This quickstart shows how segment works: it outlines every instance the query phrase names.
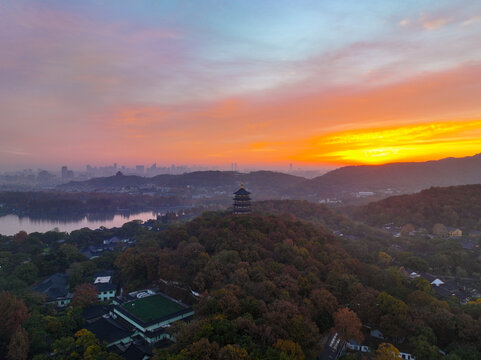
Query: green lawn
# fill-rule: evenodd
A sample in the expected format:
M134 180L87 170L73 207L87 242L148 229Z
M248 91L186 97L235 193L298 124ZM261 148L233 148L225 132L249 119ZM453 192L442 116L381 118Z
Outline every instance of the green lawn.
M148 322L168 315L182 310L184 309L184 307L173 301L159 294L157 295L150 296L123 304L122 307L143 321Z

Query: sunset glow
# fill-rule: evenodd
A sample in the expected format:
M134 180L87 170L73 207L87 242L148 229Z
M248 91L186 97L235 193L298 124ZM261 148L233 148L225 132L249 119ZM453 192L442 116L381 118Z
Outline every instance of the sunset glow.
M349 164L370 164L374 165L400 161L408 159L416 161L423 161L453 156L457 157L468 156L481 151L481 120L455 123L454 122L444 123L423 124L381 129L369 129L328 135L317 140L316 141L322 152L314 156L322 161Z
M0 164L2 169L67 165L83 167L87 164L197 164L221 166L236 162L246 167L285 167L289 164L332 167L348 164L379 164L394 161L421 161L446 157L473 155L481 151L481 1L365 1L322 2L286 1L245 2L121 1L113 3L20 0L1 2L0 7Z

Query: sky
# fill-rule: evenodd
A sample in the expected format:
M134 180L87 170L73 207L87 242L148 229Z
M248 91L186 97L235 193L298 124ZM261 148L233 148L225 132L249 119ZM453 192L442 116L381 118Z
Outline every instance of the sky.
M417 161L473 155L481 151L481 1L438 0L372 1L283 1L208 0L198 1L122 0L44 1L2 0L0 4L0 171L30 167L104 165L116 162L128 165L143 164L197 164L213 166L237 162L239 166L280 167L289 165L335 167L351 164L379 164L396 161Z

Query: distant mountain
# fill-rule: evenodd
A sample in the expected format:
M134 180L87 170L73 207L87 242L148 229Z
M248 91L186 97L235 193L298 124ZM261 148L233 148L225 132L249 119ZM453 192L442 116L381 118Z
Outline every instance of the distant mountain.
M121 188L131 187L134 188L151 186L189 189L195 192L201 190L223 192L233 192L244 182L246 188L254 194L257 198L282 197L285 193L285 189L293 187L305 181L305 178L277 172L267 171L258 171L245 174L231 171L199 171L177 175L160 175L149 178L137 176L126 176L119 174L115 176L98 178L94 178L86 181L76 182L69 182L58 187L62 190L101 191L106 191Z
M337 197L356 192L377 192L381 191L387 194L392 193L407 193L414 192L434 186L449 186L481 183L481 153L475 156L460 158L448 158L436 161L396 163L374 166L347 166L329 172L323 175L299 184L290 191L294 197L321 198L326 197Z
M361 220L365 221L372 225L382 225L388 223L393 223L400 226L410 223L417 227L424 227L430 231L436 223L441 223L446 226L459 227L465 230L481 229L481 185L462 185L464 186L441 187L434 187L415 194L396 196L387 198L383 200L371 203L356 210L354 216Z

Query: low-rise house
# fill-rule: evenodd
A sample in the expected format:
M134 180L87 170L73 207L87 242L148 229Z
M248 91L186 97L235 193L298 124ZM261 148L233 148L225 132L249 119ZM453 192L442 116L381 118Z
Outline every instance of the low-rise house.
M127 360L145 360L150 359L152 355L152 351L150 347L142 341L132 341L134 342L127 344L129 345L124 346L117 344L112 351L120 355Z
M376 329L374 329L370 331L370 335L375 338L380 339L384 339L384 335L383 334L380 330Z
M107 348L117 344L121 344L125 345L132 342L132 336L134 335L134 331L125 326L121 323L110 317L104 316L99 319L91 323L87 323L84 327L91 332L94 333L99 340L107 342Z
M381 338L376 336L370 335L374 333L376 335L383 335L379 330L374 330L367 334L363 344L358 344L355 340L351 340L346 343L346 347L349 351L353 352L357 352L368 353L373 352L377 349L380 344L386 342L384 336ZM415 356L410 353L411 349L404 346L398 347L400 345L396 345L400 352L400 359L407 360L415 360Z
M481 231L476 230L472 230L469 232L469 236L472 237L476 238L479 237L481 238Z
M112 282L112 271L107 271L109 272L98 273L94 276L94 280L93 285L97 288L99 301L109 301L114 299L117 293L118 286Z
M478 248L479 248L479 244L476 242L472 240L464 238L460 240L460 245L466 250L474 250Z
M95 334L102 341L106 341L108 349L117 353L126 358L139 359L149 358L149 350L154 343L156 347L164 341L170 342L174 339L165 331L173 322L181 320L190 320L194 313L192 308L164 294L150 290L135 292L116 298L115 305L108 306L94 306L84 310L83 315L86 323L85 328Z
M82 310L82 316L86 324L87 323L92 323L102 318L102 317L110 312L109 307L108 307L104 305L94 305L89 307Z
M81 250L80 252L89 259L93 259L99 257L102 253L106 251L107 250L103 247L105 246L97 246L91 245Z
M46 297L46 304L55 304L59 307L66 307L71 301L73 297L73 294L69 292L69 279L67 274L57 273L52 275L38 284L32 288L32 291L44 294Z
M112 237L113 238L103 240L103 244L106 245L111 246L115 246L124 243L126 243L130 240L128 239L121 239L116 236Z
M340 358L344 354L346 347L346 342L340 338L338 333L335 333L327 339L326 343L325 343L323 352L318 356L318 360L336 360Z
M123 296L115 298L112 313L113 316L127 323L134 328L137 333L144 338L147 342L152 344L164 339L170 339L170 335L167 334L166 329L172 323L180 320L187 321L193 317L194 311L191 307L162 293L148 289L148 290L133 292Z
M461 237L463 234L461 229L452 227L447 227L448 236L451 237Z
M457 284L452 280L448 280L439 278L431 274L425 273L420 274L425 280L429 281L433 289L438 296L442 298L448 298L453 296L458 298L461 303L466 303L469 299L469 294Z

